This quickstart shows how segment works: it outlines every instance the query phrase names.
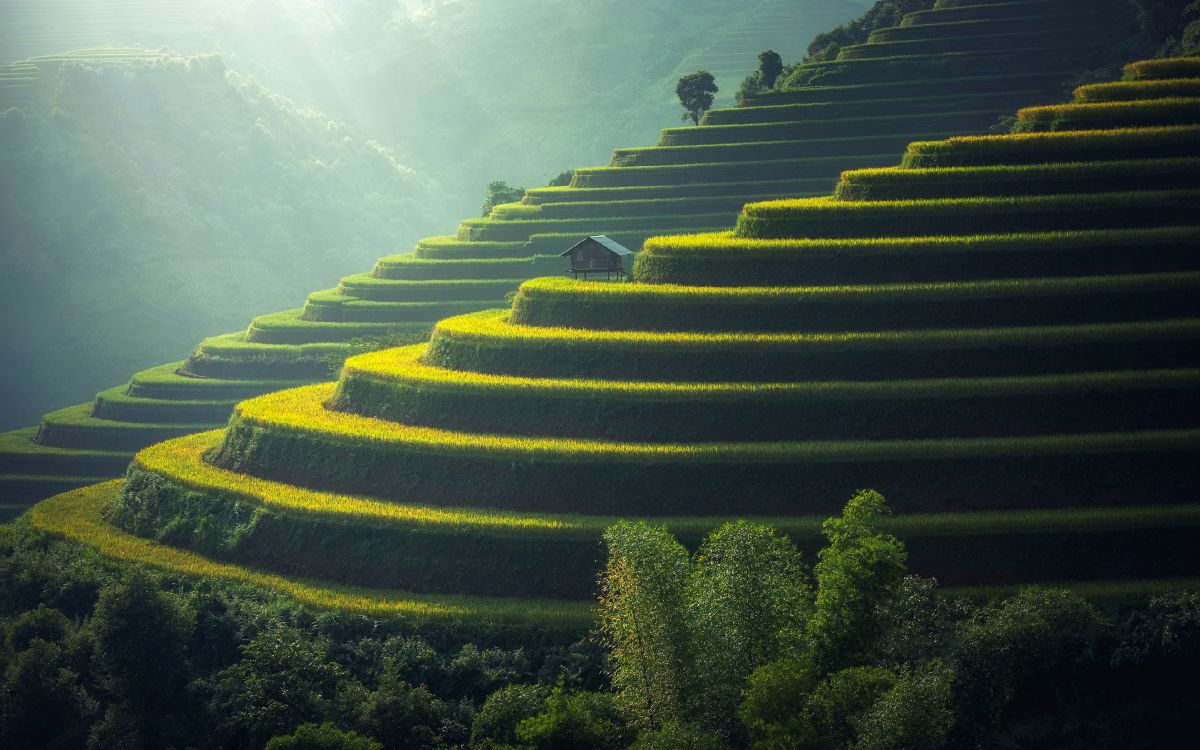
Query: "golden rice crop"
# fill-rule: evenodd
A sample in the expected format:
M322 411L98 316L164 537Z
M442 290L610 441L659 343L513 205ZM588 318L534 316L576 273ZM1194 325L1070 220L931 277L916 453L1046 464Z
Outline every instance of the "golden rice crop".
M462 596L445 596L324 584L261 572L237 565L212 561L197 554L161 544L126 533L106 524L101 517L102 511L119 490L120 482L115 481L62 494L38 504L28 514L34 527L93 548L103 556L189 576L212 577L269 588L290 596L302 604L320 609L334 609L378 617L401 616L419 621L493 620L571 627L585 627L593 615L593 606L586 602L558 602Z
M848 238L831 239L775 238L771 239L736 237L730 232L657 236L646 240L641 254L672 256L715 256L778 257L782 255L833 256L849 253L870 254L976 251L1011 249L1026 246L1045 246L1066 247L1100 245L1133 246L1166 242L1200 242L1200 227L1153 227L1140 229L1117 229L1035 232L1004 234L935 236L892 238Z
M249 400L238 405L232 425L301 434L345 445L364 444L402 451L496 457L514 456L545 461L648 461L746 463L809 462L1074 453L1092 453L1102 451L1175 449L1200 443L1200 430L1173 430L1038 437L903 440L694 443L639 443L478 434L412 426L324 408L336 385L331 383L299 388Z
M1200 383L1200 370L1183 369L1175 370L1126 371L1028 376L853 381L820 381L764 383L744 382L714 383L643 381L623 381L577 378L539 378L448 370L420 362L427 345L414 345L356 356L346 361L341 379L361 377L407 384L422 389L445 390L475 389L494 392L498 395L543 391L565 395L600 397L624 396L663 399L743 400L758 397L775 400L784 397L808 400L815 399L907 398L937 395L951 397L967 394L1010 395L1037 392L1069 392L1144 387L1181 387Z

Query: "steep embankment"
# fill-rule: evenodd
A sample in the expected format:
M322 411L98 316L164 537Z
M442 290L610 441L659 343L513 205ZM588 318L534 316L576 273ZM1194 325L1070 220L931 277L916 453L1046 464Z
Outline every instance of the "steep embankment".
M898 512L888 527L906 541L912 570L966 588L1058 581L1102 597L1157 590L1200 573L1200 511L1189 496L1200 439L1200 320L1197 206L1200 201L1200 58L1132 64L1127 81L1081 87L1070 104L1022 108L1013 134L912 142L899 167L847 171L832 196L748 204L731 232L649 239L631 285L541 279L524 283L511 311L482 311L439 322L431 342L351 358L338 384L307 386L240 403L228 429L167 442L139 452L126 484L60 496L35 508L33 522L121 555L146 555L152 540L249 575L275 575L417 592L418 598L480 596L453 616L564 622L583 617L602 551L599 533L616 515L652 517L692 543L726 515L763 516L810 549L818 543L820 522L861 485L882 489Z

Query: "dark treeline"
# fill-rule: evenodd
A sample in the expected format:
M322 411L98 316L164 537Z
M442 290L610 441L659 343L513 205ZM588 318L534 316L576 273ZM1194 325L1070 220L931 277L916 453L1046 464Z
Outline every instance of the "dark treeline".
M622 522L608 531L609 561L601 580L601 621L590 636L484 626L415 628L403 621L306 610L271 592L209 580L193 581L137 569L124 571L75 545L51 540L19 523L0 530L0 745L10 748L440 748L564 750L791 748L1189 748L1199 699L1190 682L1200 662L1200 597L1190 592L1161 597L1140 609L1099 609L1065 590L1032 588L982 605L946 594L934 580L907 574L903 543L876 528L887 507L877 493L861 493L824 526L828 543L810 565L785 538L762 526L743 521L717 530L692 554L658 527Z

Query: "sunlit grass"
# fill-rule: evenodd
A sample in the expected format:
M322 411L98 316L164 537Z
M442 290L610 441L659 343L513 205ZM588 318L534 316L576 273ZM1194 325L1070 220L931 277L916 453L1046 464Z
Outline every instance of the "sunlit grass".
M823 381L756 383L705 383L609 380L582 378L541 378L486 374L445 369L421 363L427 345L416 345L360 355L346 360L341 379L367 378L385 383L391 382L426 391L476 391L498 399L513 398L533 392L580 398L643 398L657 400L695 401L699 409L707 402L761 398L773 400L792 398L805 401L816 399L886 399L931 396L955 397L970 394L996 397L1032 393L1096 391L1144 387L1183 387L1200 385L1200 370L1163 370L1086 373L1062 375L851 381Z
M1175 430L1024 437L901 440L692 443L636 443L600 440L491 435L412 426L325 408L336 387L331 383L290 390L249 400L239 405L231 425L261 429L267 433L254 439L267 440L275 432L307 435L317 441L419 453L500 458L513 456L544 461L642 461L758 463L894 460L949 457L979 457L1009 455L1043 455L1175 449L1200 444L1200 430Z
M306 606L352 612L377 617L401 616L418 621L498 621L575 628L586 627L592 618L593 606L587 602L557 602L517 599L430 595L327 584L260 572L243 566L212 561L200 555L161 544L123 532L105 523L100 514L120 489L119 480L70 492L39 503L28 512L29 520L36 528L90 547L106 557L194 577L212 577L269 588L289 596Z
M1200 56L1143 60L1132 62L1123 67L1124 80L1143 80L1160 79L1193 78L1200 77Z
M1081 343L1112 341L1166 339L1195 336L1200 330L1200 320L1181 320L1048 326L999 327L980 329L946 329L873 332L801 333L715 333L626 331L599 331L586 329L512 325L507 321L508 311L490 310L441 320L435 329L434 344L450 339L490 346L534 346L556 343L581 347L594 344L599 351L603 348L638 349L686 348L699 350L728 351L729 355L756 350L842 350L851 348L902 347L928 349L968 346L1020 344Z
M1060 248L1102 246L1131 246L1170 242L1187 243L1200 241L1200 227L1155 227L1140 229L1117 229L961 235L921 236L894 238L845 238L833 239L736 237L730 232L656 236L646 240L641 258L651 255L693 257L757 257L873 255L1003 251L1031 247Z
M1071 161L1071 151L1103 152L1111 159L1125 158L1126 151L1144 149L1161 149L1165 157L1194 149L1200 139L1200 126L1182 125L1158 127L1098 129L1070 131L1018 133L999 135L959 136L939 141L918 141L909 144L901 162L903 167L929 167L997 163L1029 163L1035 161Z
M1197 77L1162 80L1134 81L1124 81L1090 84L1076 88L1073 95L1077 102L1129 101L1170 97L1200 97L1200 66L1197 66Z
M1108 126L1112 127L1137 125L1190 124L1200 121L1200 98L1168 97L1148 100L1073 103L1028 107L1018 111L1014 131L1018 132L1085 127Z

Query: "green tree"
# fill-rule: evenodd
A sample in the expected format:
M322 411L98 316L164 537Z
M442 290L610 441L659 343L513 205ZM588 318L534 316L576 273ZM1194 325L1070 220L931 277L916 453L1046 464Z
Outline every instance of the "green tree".
M371 692L363 703L359 717L358 728L382 742L382 746L387 750L414 750L433 747L442 717L441 702L423 686L415 687L394 678L385 678L376 691Z
M516 727L523 721L544 712L548 690L542 685L523 685L517 684L504 687L488 696L475 717L471 727L470 744L475 750L487 750L517 744Z
M71 623L63 613L54 608L40 604L37 608L22 613L15 618L8 629L8 646L17 651L27 648L30 642L36 638L51 643L57 643L63 641L71 631Z
M846 505L841 518L829 518L822 527L828 543L820 552L814 570L817 586L815 606L806 628L807 651L815 667L822 673L864 663L877 648L886 625L886 617L898 592L905 568L906 553L903 544L893 536L877 530L877 519L890 513L883 496L874 491L864 490L855 495Z
M504 180L495 180L487 183L485 197L481 207L481 216L485 217L489 216L493 208L499 204L515 202L521 200L526 190L522 187L509 186Z
M327 720L334 717L337 698L351 680L344 668L327 660L324 643L314 643L310 636L289 627L273 627L244 646L241 661L222 670L218 675L212 699L212 713L219 718L221 731L229 737L229 744L260 745L270 738L306 722Z
M951 710L952 672L936 659L914 670L906 668L901 670L893 686L857 720L857 740L853 745L854 750L938 750L946 746L955 718Z
M688 553L664 528L622 521L607 529L604 536L608 546L608 563L601 580L601 627L603 636L611 651L613 667L612 680L620 705L632 715L636 726L650 728L685 718L694 692L689 670L692 661L690 633L687 626L685 606L690 568Z
M1078 691L1071 683L1088 681L1086 667L1096 658L1092 652L1102 630L1101 618L1090 604L1066 590L1030 588L999 604L979 611L975 617L961 625L949 650L949 659L956 673L955 684L956 745L976 745L976 739L1001 723L1005 712L1018 696L1035 705L1038 712L1050 711L1062 715Z
M277 736L269 740L265 746L265 750L384 750L379 742L352 731L342 731L330 721L322 724L308 723L301 725L291 734L284 736Z
M741 521L723 526L708 537L697 551L687 593L689 622L695 662L696 686L700 707L699 722L727 738L739 733L737 711L748 676L757 668L778 655L784 643L783 634L801 629L810 611L809 588L798 550L788 538L776 533L768 526Z
M133 568L121 582L101 590L90 625L95 637L98 681L106 693L124 704L133 720L141 742L149 746L166 747L187 736L188 727L184 710L188 703L184 698L189 672L186 649L194 624L194 614L181 597L160 590L156 580L140 568Z
M618 750L627 747L631 738L613 697L608 694L582 691L569 694L560 684L548 695L545 712L524 720L517 725L516 735L523 745L531 750Z
M86 741L88 724L95 720L98 709L96 702L80 685L79 675L66 666L60 646L35 637L28 641L24 650L19 653L0 678L0 746L14 750L33 750L80 747Z
M756 72L758 73L761 86L766 89L774 88L776 82L783 69L783 64L781 56L772 50L766 50L758 55L758 67Z
M547 184L548 187L559 187L568 186L572 181L574 174L574 170L567 170L562 172L550 180Z
M698 126L701 116L710 109L718 89L712 74L705 70L700 70L683 76L679 79L675 90L678 98L684 109L684 113L680 118L685 121L689 119Z
M649 730L640 734L629 750L723 750L727 747L715 734L693 726L671 722L656 730Z
M848 746L855 740L861 718L895 682L895 676L890 670L875 666L855 666L833 673L818 684L807 698L799 717L803 728L801 734L804 744L819 747L839 748Z

